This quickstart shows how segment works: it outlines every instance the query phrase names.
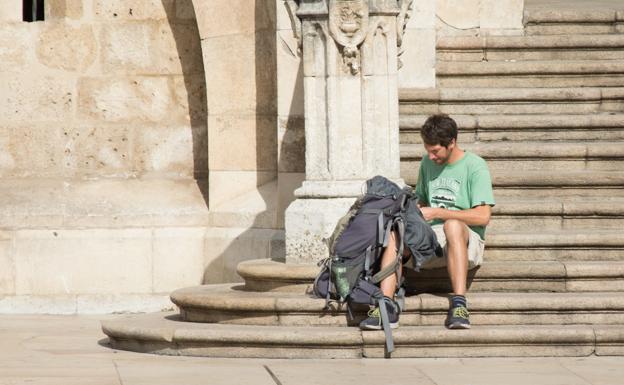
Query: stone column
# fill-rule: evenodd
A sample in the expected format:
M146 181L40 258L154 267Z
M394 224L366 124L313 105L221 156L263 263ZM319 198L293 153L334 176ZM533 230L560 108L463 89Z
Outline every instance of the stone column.
M400 175L397 69L398 42L402 36L405 17L410 1L384 0L301 0L296 13L301 23L300 33L302 50L305 102L306 178L301 187L295 191L296 200L287 208L285 218L286 242L286 262L291 263L315 261L327 255L325 240L331 234L338 218L344 214L357 195L361 194L365 180L375 175L383 175L401 184Z

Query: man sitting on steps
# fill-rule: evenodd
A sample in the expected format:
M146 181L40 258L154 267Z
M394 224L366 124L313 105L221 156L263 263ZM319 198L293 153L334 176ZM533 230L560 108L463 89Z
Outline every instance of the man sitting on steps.
M433 259L421 268L428 269L447 266L453 292L450 298L450 306L445 325L451 329L470 329L469 313L466 298L468 270L478 266L483 262L485 228L490 221L491 207L495 205L490 174L486 162L475 154L461 149L457 143L457 126L455 121L446 115L434 115L428 118L421 129L421 136L428 156L422 158L416 190L416 194L419 198L419 206L424 217L431 224L444 251L444 257ZM382 255L381 268L395 262L397 248L394 234L391 235L388 246ZM386 297L393 299L397 286L397 275L390 275L381 282L381 289ZM361 329L380 329L379 309L374 309L360 325ZM398 326L399 310L396 304L387 310L392 328Z

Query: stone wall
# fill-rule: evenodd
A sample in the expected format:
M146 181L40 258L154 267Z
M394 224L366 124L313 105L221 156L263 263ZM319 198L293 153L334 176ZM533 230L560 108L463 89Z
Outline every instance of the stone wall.
M207 193L202 191L208 176L208 143L205 77L196 17L191 0L47 0L45 21L29 23L21 21L21 0L0 1L0 82L2 86L0 108L0 232L0 312L44 312L63 313L161 309L169 305L167 293L179 287L201 283L204 277L208 225Z
M46 178L127 177L205 178L207 173L207 143L204 72L197 29L190 1L55 0L47 2L46 21L31 23L21 22L21 15L2 13L4 20L0 26L0 54L0 74L5 100L0 105L0 177L5 178ZM14 0L12 9L21 9L21 1Z

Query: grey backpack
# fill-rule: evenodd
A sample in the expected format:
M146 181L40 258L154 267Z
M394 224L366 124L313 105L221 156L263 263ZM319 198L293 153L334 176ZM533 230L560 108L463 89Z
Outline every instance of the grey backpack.
M399 273L405 242L410 247L410 251L418 266L433 256L438 245L434 233L424 220L416 205L416 198L409 187L402 189L384 177L376 176L366 182L367 187L366 194L358 199L345 216L340 219L329 241L330 256L320 262L321 269L315 280L313 288L315 295L326 300L326 310L331 302L346 303L349 316L353 320L352 306L358 304L375 306L379 305L383 328L386 335L386 352L393 352L393 344L385 306L394 306L384 296L379 287L381 281L392 274ZM380 270L380 258L387 246L392 230L397 236L397 257L395 262ZM399 275L396 295L398 308L402 312L404 299L403 279ZM421 243L413 248L406 238L406 223L409 219L411 229L423 233L416 236L407 234L411 241ZM423 225L413 224L415 209Z

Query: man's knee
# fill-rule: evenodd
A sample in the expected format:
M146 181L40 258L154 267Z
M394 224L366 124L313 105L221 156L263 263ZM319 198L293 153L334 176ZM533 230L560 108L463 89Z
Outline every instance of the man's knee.
M466 224L459 220L451 219L444 222L443 229L447 239L449 241L459 240L467 242L469 236Z

